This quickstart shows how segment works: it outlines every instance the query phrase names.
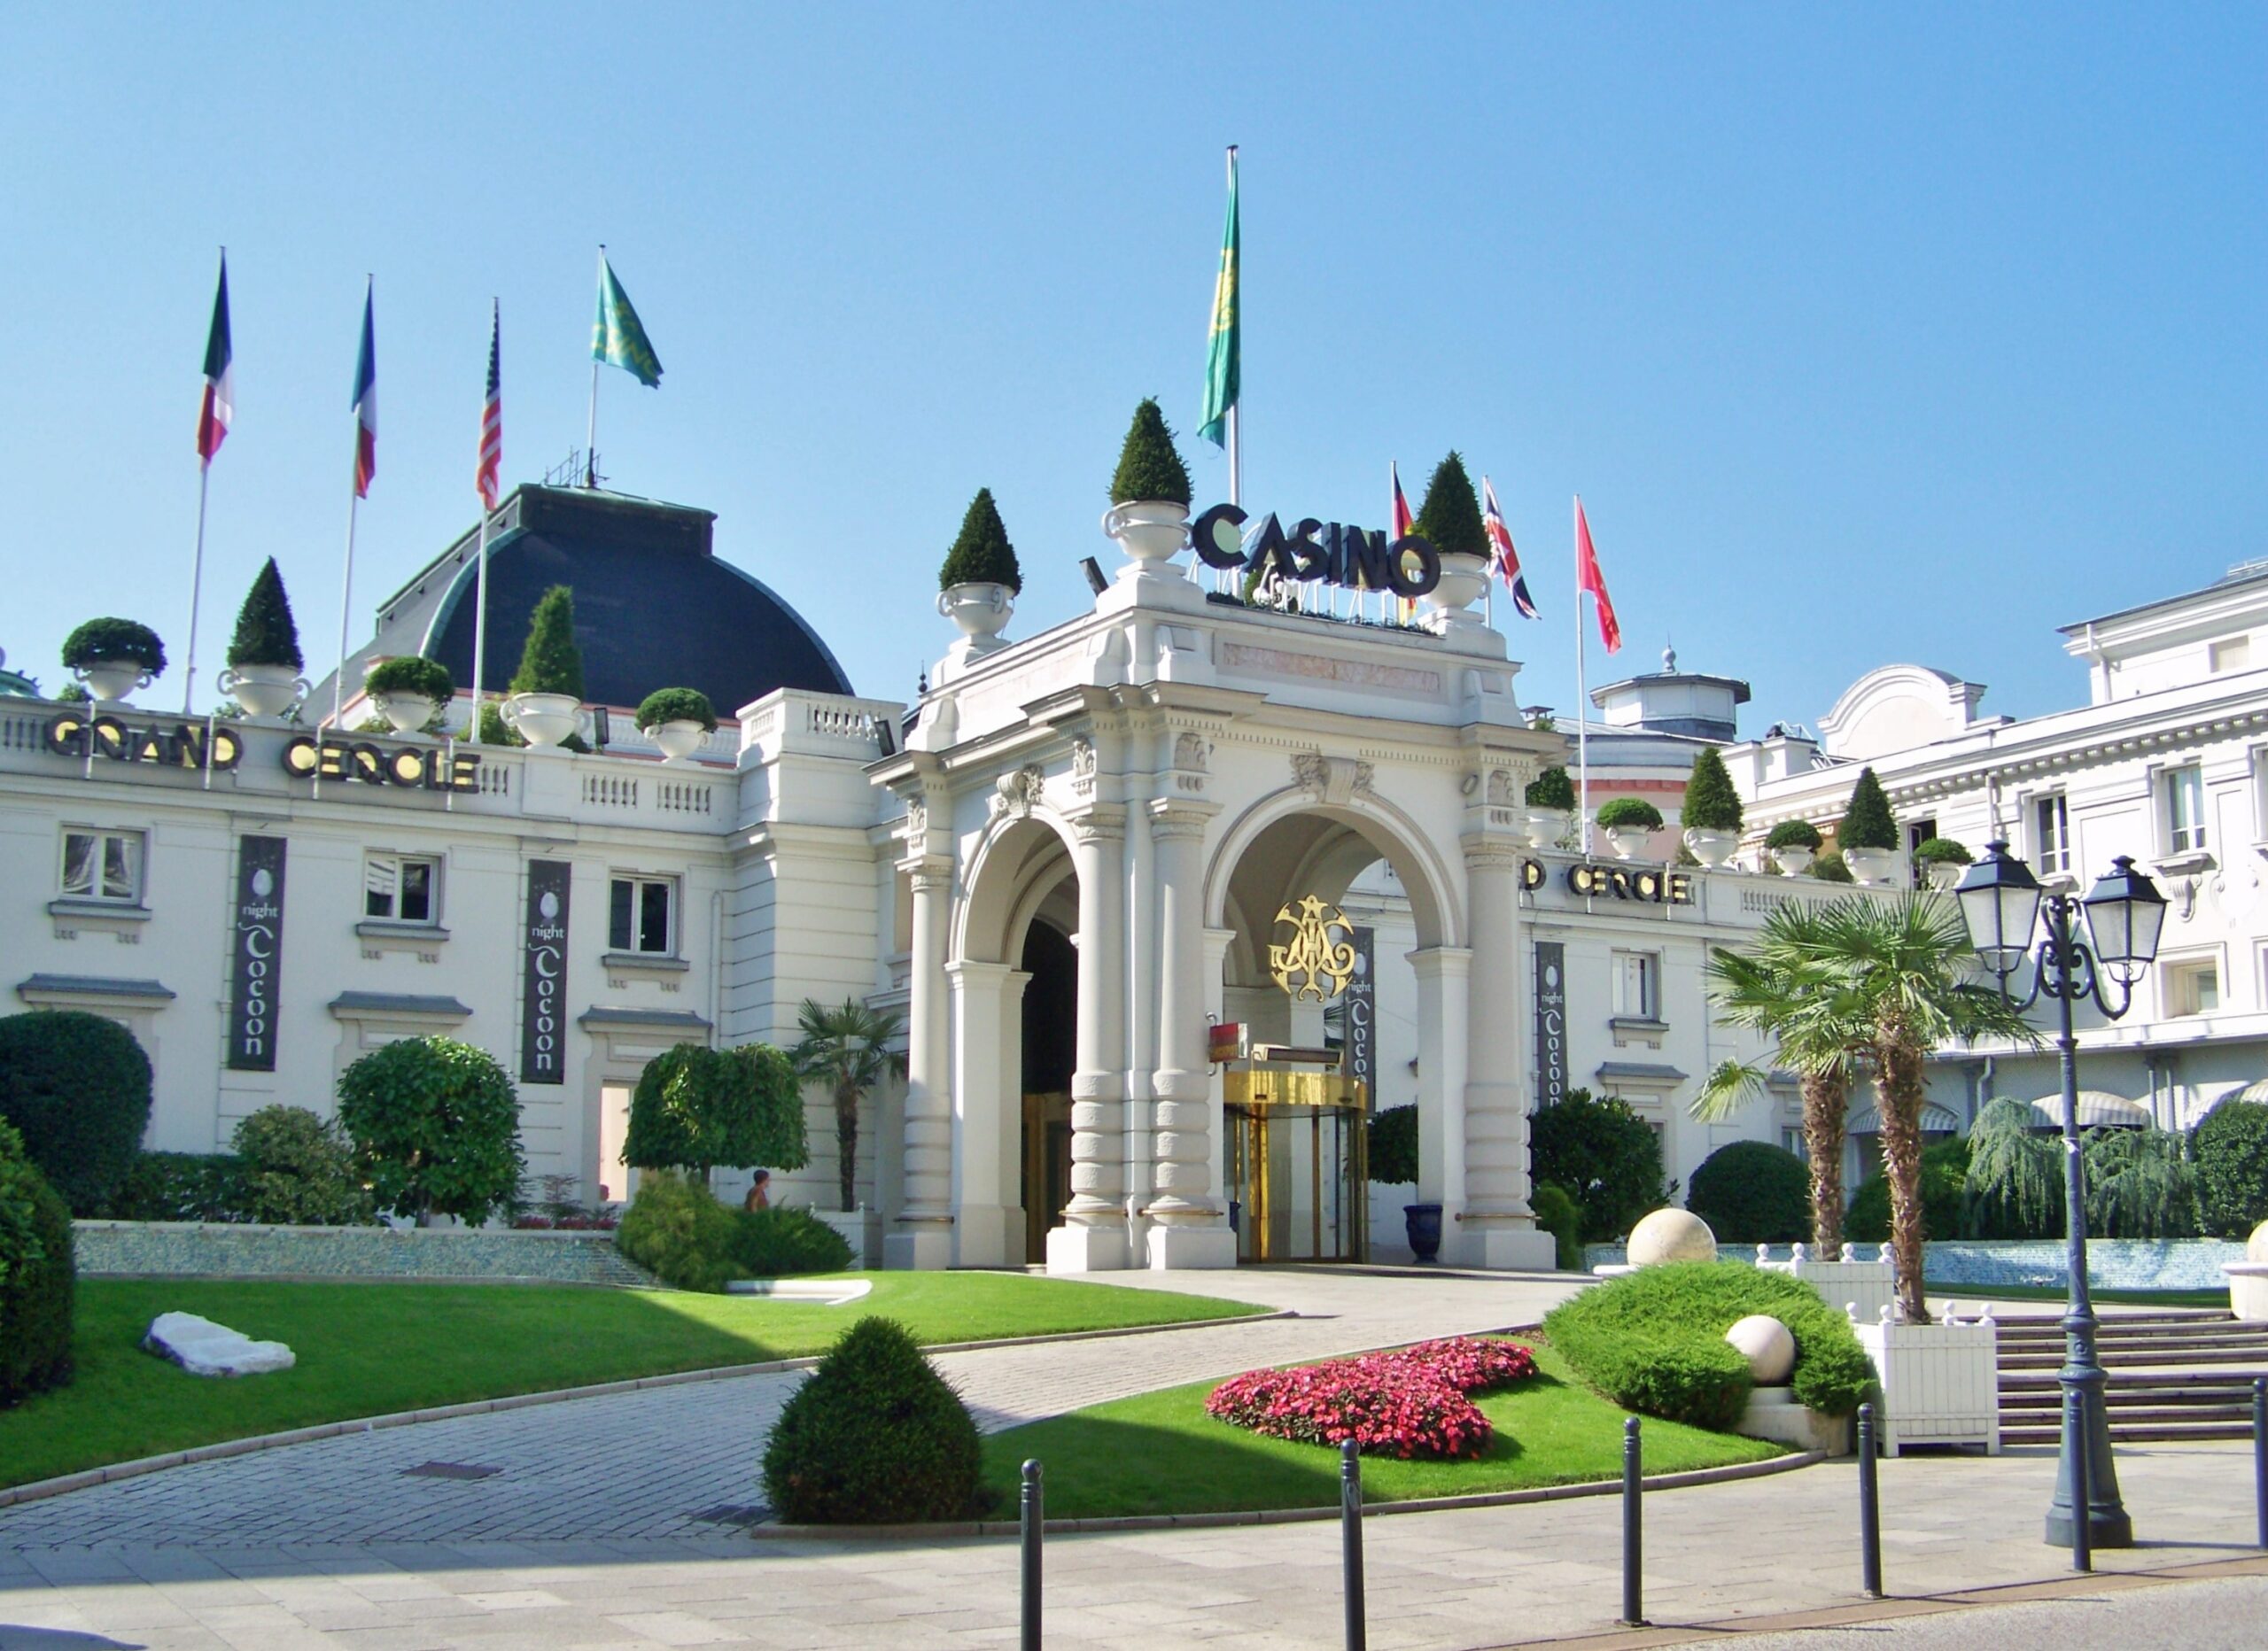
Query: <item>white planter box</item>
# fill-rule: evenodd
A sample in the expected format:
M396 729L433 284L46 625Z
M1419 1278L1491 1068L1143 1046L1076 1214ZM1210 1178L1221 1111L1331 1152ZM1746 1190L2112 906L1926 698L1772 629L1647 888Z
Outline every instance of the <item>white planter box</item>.
M1988 1315L1971 1322L1957 1322L1949 1311L1938 1323L1918 1325L1894 1322L1894 1308L1885 1308L1876 1323L1855 1322L1854 1330L1874 1363L1881 1389L1881 1434L1886 1453L1896 1457L1904 1446L1917 1444L1983 1444L1989 1454L1999 1454L2000 1446L1997 1362L1997 1323Z
M1884 1308L1895 1306L1896 1281L1890 1244L1881 1244L1877 1257L1862 1260L1857 1245L1845 1244L1841 1261L1814 1260L1806 1246L1798 1243L1790 1261L1771 1261L1768 1245L1758 1245L1757 1264L1759 1267L1790 1275L1812 1284L1830 1306L1849 1309L1857 1323L1870 1324L1880 1321Z
M854 1211L847 1212L815 1209L811 1212L817 1219L840 1235L850 1247L853 1267L862 1269L872 1267L867 1241L867 1221L865 1205Z

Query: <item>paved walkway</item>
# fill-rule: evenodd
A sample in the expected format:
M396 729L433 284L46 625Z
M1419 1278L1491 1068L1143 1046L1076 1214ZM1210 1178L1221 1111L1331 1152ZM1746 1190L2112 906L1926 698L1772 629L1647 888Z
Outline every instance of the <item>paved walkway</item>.
M654 1539L731 1531L761 1499L757 1470L763 1438L804 1375L801 1371L655 1389L352 1435L179 1468L0 1510L0 1550L159 1544L199 1546ZM1115 1279L1134 1288L1178 1288L1293 1309L1301 1317L944 1354L936 1360L990 1431L1140 1391L1358 1349L1532 1322L1573 1286L1557 1279L1249 1270ZM485 1473L455 1478L410 1474L432 1463Z

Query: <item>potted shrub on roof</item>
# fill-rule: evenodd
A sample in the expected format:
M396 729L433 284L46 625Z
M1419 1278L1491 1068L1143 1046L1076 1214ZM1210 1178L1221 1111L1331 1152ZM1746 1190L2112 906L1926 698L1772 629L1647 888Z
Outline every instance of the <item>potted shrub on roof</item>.
M1599 808L1595 823L1604 832L1615 854L1623 860L1637 857L1645 849L1652 833L1661 828L1664 820L1658 808L1642 798L1618 796Z
M432 722L437 712L454 699L454 682L450 672L438 661L415 655L387 658L370 666L364 674L364 692L394 733L404 734L423 731Z
M647 695L636 710L635 724L663 750L666 763L689 765L693 755L717 727L717 718L711 702L700 691L684 687L664 687Z
M288 714L310 691L310 684L300 675L305 665L288 597L276 562L270 556L258 574L241 607L217 686L252 717L280 717Z
M1428 625L1438 632L1479 623L1467 609L1487 589L1488 543L1477 494L1460 453L1452 449L1434 469L1412 530L1433 544L1441 560L1441 575L1434 590L1421 599Z
M1187 541L1191 489L1187 470L1155 399L1145 398L1135 410L1111 484L1112 506L1103 517L1104 530L1138 567L1171 559Z
M1918 844L1915 851L1915 859L1932 888L1940 891L1953 890L1974 858L1972 852L1958 841L1933 836Z
M1783 875L1799 876L1812 864L1823 840L1818 829L1807 820L1789 819L1774 826L1766 839L1765 849L1776 860Z
M88 620L71 632L63 647L62 663L100 703L122 704L127 694L148 686L164 670L167 661L161 639L149 627L130 620L107 616Z
M581 657L574 639L572 591L563 585L548 589L535 608L519 665L509 683L504 719L533 749L558 746L576 734L584 686Z
M1898 827L1884 791L1870 765L1861 771L1837 831L1837 847L1852 876L1862 884L1879 886L1894 880L1898 867Z
M963 634L951 656L963 661L1003 647L1000 633L1012 617L1014 599L1021 591L1020 566L989 488L980 488L965 514L963 523L940 568L939 614L952 619Z
M1694 761L1680 812L1685 843L1702 864L1712 869L1725 864L1737 849L1744 816L1744 806L1720 755L1713 746L1705 746Z
M1567 834L1576 802L1573 780L1564 766L1549 766L1526 786L1524 795L1530 839L1539 847L1553 847L1563 841Z

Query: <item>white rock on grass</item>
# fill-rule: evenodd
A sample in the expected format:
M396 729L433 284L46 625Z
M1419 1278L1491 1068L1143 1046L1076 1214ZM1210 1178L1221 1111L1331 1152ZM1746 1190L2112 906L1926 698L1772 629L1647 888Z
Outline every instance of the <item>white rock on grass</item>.
M203 1376L233 1376L268 1373L291 1368L296 1361L291 1347L280 1342L252 1340L239 1332L195 1314L171 1311L156 1317L144 1338L143 1347L176 1363L192 1375Z

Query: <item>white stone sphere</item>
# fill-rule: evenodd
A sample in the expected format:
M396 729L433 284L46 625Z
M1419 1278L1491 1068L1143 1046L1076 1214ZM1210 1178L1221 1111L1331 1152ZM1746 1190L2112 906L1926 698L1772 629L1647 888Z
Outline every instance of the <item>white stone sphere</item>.
M2268 1262L2268 1221L2264 1221L2255 1228L2249 1236L2247 1245L2247 1260L2255 1262Z
M1753 1379L1758 1385L1776 1386L1784 1384L1791 1373L1796 1355L1796 1345L1790 1330L1781 1321L1767 1314L1753 1314L1739 1320L1726 1331L1724 1339L1747 1360Z
M1718 1254L1713 1230L1698 1216L1682 1208L1662 1208L1645 1215L1632 1230L1627 1248L1628 1263L1637 1267L1680 1261L1713 1261Z

